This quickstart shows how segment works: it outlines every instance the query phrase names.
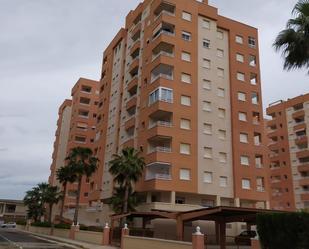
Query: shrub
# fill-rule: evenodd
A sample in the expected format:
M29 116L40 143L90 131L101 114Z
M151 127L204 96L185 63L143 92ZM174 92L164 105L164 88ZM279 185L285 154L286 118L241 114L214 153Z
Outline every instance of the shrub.
M51 224L48 222L34 222L30 224L32 225L30 226L43 227L51 227Z
M103 228L102 227L90 226L80 225L80 230L88 231L97 232L103 232Z
M17 219L16 224L19 225L25 226L26 225L26 221L24 220L18 220Z
M260 214L257 217L257 228L261 243L263 249L309 249L309 213L300 212L298 213L282 213Z
M62 223L60 224L56 224L55 223L54 228L61 229L70 229L71 227L71 225L69 224Z

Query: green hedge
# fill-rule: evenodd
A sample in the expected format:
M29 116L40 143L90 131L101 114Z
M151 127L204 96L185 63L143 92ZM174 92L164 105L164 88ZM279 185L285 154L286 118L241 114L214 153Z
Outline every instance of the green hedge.
M54 227L58 229L70 229L71 227L71 225L69 224L55 224Z
M261 243L263 249L309 249L309 213L300 212L298 213L282 213L260 214L257 217L257 228Z
M90 226L86 226L81 224L80 226L80 230L88 231L99 232L103 232L103 228L102 227Z
M26 221L24 220L20 220L16 221L16 224L19 225L25 226L26 225Z
M43 227L51 227L51 224L48 222L34 222L30 224L32 225L30 226Z

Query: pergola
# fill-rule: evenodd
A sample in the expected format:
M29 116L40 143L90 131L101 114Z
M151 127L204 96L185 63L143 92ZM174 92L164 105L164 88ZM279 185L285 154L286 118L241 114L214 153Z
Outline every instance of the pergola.
M159 210L153 210L149 212L132 212L127 214L119 215L115 215L111 216L112 223L111 224L113 229L115 220L119 220L124 217L138 218L136 217L143 218L143 229L147 221L159 218L168 219L172 219L176 220L177 225L176 229L177 237L180 241L184 239L184 223L188 222L205 220L208 221L214 221L216 225L216 239L221 249L226 249L226 224L229 223L240 222L247 223L248 229L249 231L251 226L256 224L256 220L257 214L264 213L283 212L285 211L278 211L263 209L248 208L236 207L230 207L220 206L216 207L210 208L205 208L184 212L178 212Z

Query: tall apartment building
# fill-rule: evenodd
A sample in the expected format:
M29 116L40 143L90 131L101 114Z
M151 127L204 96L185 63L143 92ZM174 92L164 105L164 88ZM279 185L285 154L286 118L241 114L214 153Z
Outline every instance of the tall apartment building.
M89 203L95 206L98 200L105 200L112 196L113 180L108 171L108 163L114 154L128 146L133 146L142 152L147 164L143 177L135 188L144 198L144 204L140 206L145 210L153 208L176 210L184 210L217 205L251 207L268 207L268 178L266 137L264 127L259 63L258 34L257 29L219 15L217 9L208 5L208 1L184 0L145 0L127 15L125 28L122 28L104 52L101 78L99 87L100 91L95 145L94 149L101 162L98 172L90 183Z
M51 169L51 174L49 179L49 183L61 187L56 178L56 171L61 167L66 165L65 159L72 148L77 147L86 147L94 149L95 132L97 115L97 109L99 93L98 88L99 82L87 79L80 78L72 89L71 96L72 94L72 100L66 100L59 109L59 116L57 124L56 139L54 145L53 159ZM75 182L74 184L68 184L68 190L65 200L65 207L74 209L77 185ZM82 205L87 206L88 202L89 189L90 189L89 179L84 178L82 184L81 197L80 201Z
M267 114L273 118L267 122L268 135L270 142L268 146L270 151L269 159L270 165L271 209L290 210L309 208L309 152L308 141L309 119L309 93L286 101L279 101L272 104L267 108Z

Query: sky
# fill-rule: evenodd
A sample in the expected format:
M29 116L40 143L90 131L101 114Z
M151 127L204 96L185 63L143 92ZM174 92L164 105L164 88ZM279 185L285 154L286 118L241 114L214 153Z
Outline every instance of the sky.
M0 85L1 89L0 102L0 198L20 199L24 197L24 192L40 182L47 181L48 178L59 106L65 98L70 98L70 90L77 80L82 77L99 80L103 50L124 24L126 14L137 6L140 0L0 0ZM285 99L309 92L309 77L304 69L286 73L282 69L283 61L279 54L274 51L271 45L279 31L284 28L286 21L290 18L292 9L297 0L209 0L210 5L218 7L220 14L246 23L259 29L261 68L264 108L270 103L281 99Z

